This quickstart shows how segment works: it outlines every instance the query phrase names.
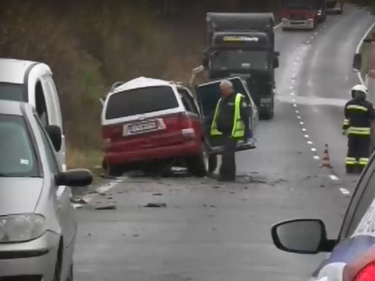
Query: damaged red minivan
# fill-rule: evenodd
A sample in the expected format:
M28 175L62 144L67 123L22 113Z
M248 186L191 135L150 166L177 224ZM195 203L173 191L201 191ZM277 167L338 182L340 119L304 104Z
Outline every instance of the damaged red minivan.
M102 134L105 154L103 162L106 169L110 175L117 176L128 170L140 169L149 163L183 160L192 175L201 177L207 175L207 153L205 147L203 125L200 117L199 108L196 104L195 99L187 88L173 82L143 77L139 77L116 87L108 94L104 102L101 116Z

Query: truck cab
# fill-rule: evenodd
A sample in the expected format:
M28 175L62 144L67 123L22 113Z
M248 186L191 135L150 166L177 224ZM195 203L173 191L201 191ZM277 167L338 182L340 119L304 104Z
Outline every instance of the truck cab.
M326 0L281 0L280 3L281 7L282 27L283 30L292 29L305 29L314 30L318 24L324 22L326 18L327 14L326 7Z
M61 130L62 134L62 144L60 149L57 153L63 170L66 170L65 153L66 151L65 136L63 129L63 123L60 103L52 72L48 65L43 63L30 61L11 59L0 58L0 100L9 100L26 102L32 104L35 108L43 125L45 126L52 125L58 126Z
M260 117L264 119L269 119L273 118L274 112L274 90L275 86L274 69L279 67L278 53L274 49L274 36L273 25L274 27L273 15L268 13L235 13L231 14L221 13L207 13L207 20L208 42L208 50L203 65L209 72L209 78L213 80L235 75L243 76L247 77L246 82L253 99L259 109Z

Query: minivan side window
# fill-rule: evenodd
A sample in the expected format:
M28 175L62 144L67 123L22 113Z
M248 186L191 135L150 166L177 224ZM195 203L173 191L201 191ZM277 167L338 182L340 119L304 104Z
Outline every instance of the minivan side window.
M180 95L185 108L186 108L186 110L195 114L199 114L198 113L197 109L189 94L185 89L179 88L178 87L178 91Z
M45 98L45 94L44 92L40 81L39 80L36 84L35 93L35 99L36 109L38 116L40 119L44 127L45 127L50 124L49 123L47 111L47 107Z
M371 170L373 171L369 170L367 171L372 174L369 177L364 190L357 204L357 209L356 209L348 229L346 237L350 237L352 235L359 225L365 215L369 210L369 209L373 202L375 198L375 169ZM375 216L373 219L375 220Z
M39 130L42 138L46 153L48 162L48 165L51 173L56 174L60 172L59 165L57 161L57 159L56 154L51 141L47 133L43 127L44 126L38 118L36 118Z

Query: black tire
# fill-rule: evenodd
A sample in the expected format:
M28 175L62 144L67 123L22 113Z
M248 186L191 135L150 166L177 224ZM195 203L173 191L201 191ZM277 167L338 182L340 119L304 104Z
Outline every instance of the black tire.
M208 175L211 175L216 169L218 164L217 155L215 154L211 154L210 156L209 154L208 161Z
M124 173L124 169L123 165L117 164L115 164L109 165L103 158L102 163L102 167L105 172L108 176L112 176L116 177L120 176Z
M204 177L208 175L208 169L209 171L208 165L208 161L209 157L205 149L203 149L199 155L187 158L186 161L187 168L189 172L192 176L200 177Z
M110 176L119 177L117 176L122 176L123 173L123 169L121 165L107 165L106 173Z
M273 119L274 115L274 100L272 100L272 105L270 109L263 111L265 112L260 112L259 117L262 120L269 120Z

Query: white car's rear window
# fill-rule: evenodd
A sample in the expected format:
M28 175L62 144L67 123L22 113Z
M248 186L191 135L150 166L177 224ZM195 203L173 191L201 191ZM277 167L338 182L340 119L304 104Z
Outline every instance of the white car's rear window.
M109 97L108 103L106 109L105 117L107 120L121 118L136 115L177 108L179 105L175 94L171 86L155 86L153 87L138 88L117 93Z

